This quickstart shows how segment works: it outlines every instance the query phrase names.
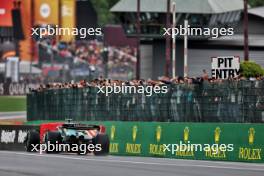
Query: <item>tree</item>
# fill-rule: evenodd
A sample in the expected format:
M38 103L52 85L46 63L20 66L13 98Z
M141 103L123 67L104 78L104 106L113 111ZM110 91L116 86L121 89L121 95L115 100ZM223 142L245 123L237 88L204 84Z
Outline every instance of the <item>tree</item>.
M107 24L114 23L115 19L113 14L110 11L110 9L120 0L91 0L92 4L93 2L94 7L96 10L98 15L99 21L99 25L103 26L103 25Z
M259 65L252 61L247 61L249 62L243 62L240 64L241 70L241 75L248 78L252 77L256 77L263 76L264 74L264 69Z
M263 6L264 4L264 0L249 0L249 5L250 3L251 7Z

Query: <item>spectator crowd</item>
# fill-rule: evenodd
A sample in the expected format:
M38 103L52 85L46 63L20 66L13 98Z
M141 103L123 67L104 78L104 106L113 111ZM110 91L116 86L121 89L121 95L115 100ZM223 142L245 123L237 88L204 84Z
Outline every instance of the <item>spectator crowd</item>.
M104 79L101 75L98 79L94 79L90 81L83 80L76 82L73 81L64 83L57 82L45 84L41 84L38 88L33 90L34 91L42 91L50 89L74 88L96 87L109 86L121 86L125 85L136 86L151 86L172 85L176 85L180 84L191 85L202 85L203 83L210 84L215 84L222 83L228 81L234 82L251 80L249 81L264 81L264 77L260 77L252 78L249 79L241 76L235 77L237 78L223 79L219 79L209 78L209 77L205 70L203 70L203 75L200 77L193 78L185 77L187 78L181 77L171 78L163 76L156 80L149 79L147 80L142 79L138 80L134 79L123 81L125 80L122 80Z
M97 77L100 75L104 75L108 74L107 77L115 79L124 79L124 80L133 78L135 73L136 55L136 49L128 46L122 47L108 46L104 46L103 43L96 40L72 42L68 43L62 42L56 42L50 39L44 39L41 41L39 41L39 45L42 49L41 50L42 54L40 54L40 62L45 63L50 63L53 65L57 65L68 64L70 70L77 69L81 67L83 69L82 72L86 72L88 70L92 73L96 72L93 77ZM62 75L58 75L56 80L60 79ZM73 75L71 78L77 80ZM84 68L83 65L87 65L87 68ZM71 80L70 78L65 80Z

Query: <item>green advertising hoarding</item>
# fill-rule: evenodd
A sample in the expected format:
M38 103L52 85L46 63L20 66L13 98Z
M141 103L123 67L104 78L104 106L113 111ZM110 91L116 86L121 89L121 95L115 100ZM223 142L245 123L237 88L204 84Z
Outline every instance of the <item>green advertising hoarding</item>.
M110 121L86 121L87 124L100 124L105 126L110 139L110 153L113 155L122 155L159 157L185 159L206 160L231 161L254 162L264 162L264 156L263 152L264 148L264 124L220 123L188 123L166 122L132 122ZM220 145L223 144L232 144L234 151L217 151L217 152L210 150L204 151L196 150L198 151L190 150L185 152L177 151L174 152L164 151L166 147L163 145L178 144L181 142L185 144L200 144L202 145L207 144L211 145L216 144ZM28 124L36 124L46 123L52 121L36 121L32 122L28 122Z
M97 122L105 125L111 142L110 147L110 153L113 155L124 155L145 156L187 159L212 160L236 161L255 162L263 162L264 134L264 125L258 124L236 124L208 123L170 123L148 122ZM171 146L167 148L172 149L172 144L180 144L180 143L192 145L194 144L209 145L211 146L224 144L227 146L233 146L233 151L216 150L212 149L208 150L204 150L200 148L183 151L168 151L165 146Z

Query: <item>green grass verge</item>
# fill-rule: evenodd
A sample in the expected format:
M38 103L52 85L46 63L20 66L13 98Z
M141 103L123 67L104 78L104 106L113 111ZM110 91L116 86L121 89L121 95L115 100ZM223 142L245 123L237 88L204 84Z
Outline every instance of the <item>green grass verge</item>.
M24 96L0 96L0 112L4 112L21 111L26 111L26 97Z

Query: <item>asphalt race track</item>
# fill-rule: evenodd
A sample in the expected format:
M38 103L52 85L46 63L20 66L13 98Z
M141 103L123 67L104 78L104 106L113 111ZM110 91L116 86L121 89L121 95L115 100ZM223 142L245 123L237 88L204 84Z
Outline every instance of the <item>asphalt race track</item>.
M11 119L19 119L23 118L21 119L26 119L26 113L25 111L22 111L18 112L0 112L0 120Z
M158 158L136 157L96 156L80 156L73 154L46 154L30 153L18 152L0 151L0 176L263 176L264 170L264 165L262 164L239 163L231 162L220 162L202 161L184 160L166 159Z

